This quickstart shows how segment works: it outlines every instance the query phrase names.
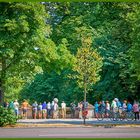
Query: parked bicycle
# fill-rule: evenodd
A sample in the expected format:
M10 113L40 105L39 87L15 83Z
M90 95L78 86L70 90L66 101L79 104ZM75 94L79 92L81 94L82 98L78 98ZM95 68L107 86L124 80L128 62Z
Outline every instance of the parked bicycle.
M124 111L122 109L118 109L118 110L114 112L113 110L101 110L97 113L96 114L97 121L98 119L100 121L104 119L109 119L113 121L119 121L120 119L120 121L124 120L131 121L129 120L134 120L134 114L131 110L130 112Z

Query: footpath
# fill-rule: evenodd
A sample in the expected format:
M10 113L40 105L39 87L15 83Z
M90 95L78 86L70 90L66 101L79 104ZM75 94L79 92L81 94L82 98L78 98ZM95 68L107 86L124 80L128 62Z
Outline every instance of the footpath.
M84 126L83 121L83 119L22 119L17 121L17 125L14 127L26 127L24 128L29 127L101 127L99 126L108 127L140 127L140 120L134 121L135 120L129 121L126 120L118 121L104 120L100 121L94 118L90 119L86 119L86 123Z

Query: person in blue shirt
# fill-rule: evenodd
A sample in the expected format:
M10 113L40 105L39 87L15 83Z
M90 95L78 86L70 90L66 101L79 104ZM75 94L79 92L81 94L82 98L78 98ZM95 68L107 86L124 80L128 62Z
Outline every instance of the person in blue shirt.
M94 105L94 110L95 116L97 119L99 110L99 105L97 101L96 101Z
M128 100L127 107L127 112L131 112L132 110L132 105Z
M45 101L44 102L42 105L42 114L44 119L46 119L47 113L47 105Z

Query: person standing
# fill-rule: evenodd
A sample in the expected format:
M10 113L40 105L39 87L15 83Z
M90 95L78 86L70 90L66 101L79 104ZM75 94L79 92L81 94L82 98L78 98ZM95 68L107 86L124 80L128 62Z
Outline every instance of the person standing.
M27 110L29 105L27 101L24 99L21 105L22 111L22 117L25 119L27 119Z
M82 119L82 111L83 105L81 101L80 103L78 103L79 116L80 119Z
M17 100L16 101L15 99L14 104L15 115L18 117L19 113L19 104Z
M114 99L111 104L111 106L113 113L116 113L118 109L117 106L116 99Z
M37 115L37 109L38 105L36 101L32 104L32 113L33 119L36 119Z
M54 110L53 119L57 119L58 118L58 114L59 108L57 102L54 102Z
M74 102L73 101L70 105L71 108L72 118L75 118L75 114L76 106Z
M127 108L127 112L131 112L133 107L131 103L129 102L131 101L128 101Z
M51 116L51 103L49 101L47 104L47 118L50 118Z
M42 115L44 116L41 116L45 119L46 119L47 113L47 105L45 100L44 103L42 105Z
M41 102L38 106L38 118L41 119L42 119L42 104Z
M62 117L63 119L66 118L66 104L63 100L61 104L61 110L62 108L61 112L62 110Z
M109 101L106 101L105 110L106 117L110 116L109 115L110 107Z
M98 118L99 106L98 102L96 101L94 105L94 109L95 117Z
M9 104L8 108L14 113L14 109L15 110L13 101L12 100Z
M133 105L133 111L135 116L135 120L139 120L139 106L137 102L135 101Z
M123 102L122 109L123 111L127 111L127 101L125 99Z
M50 110L51 114L51 117L54 118L54 101L52 101L51 104L51 112Z

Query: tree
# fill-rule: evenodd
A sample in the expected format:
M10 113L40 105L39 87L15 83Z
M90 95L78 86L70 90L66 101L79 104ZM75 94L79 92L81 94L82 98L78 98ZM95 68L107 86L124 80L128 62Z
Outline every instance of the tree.
M130 37L132 40L132 46L129 51L129 54L131 62L131 66L134 70L136 73L137 78L140 82L140 56L139 58L140 52L140 48L139 43L140 45L140 38L139 40L140 36L139 28L140 12L140 3L136 4L138 5L134 5L134 10L132 12L128 13L127 18L128 22L130 22L132 30L131 34L130 32Z
M49 71L56 68L56 71L68 66L72 61L72 56L69 52L65 46L66 41L63 39L61 44L57 46L55 44L49 37L51 30L50 25L46 24L46 20L48 16L46 13L44 5L37 3L26 2L22 3L14 3L8 2L10 3L0 3L0 25L1 23L0 30L1 30L0 35L0 77L1 81L0 90L0 102L3 103L5 92L9 92L9 86L14 87L20 80L19 86L23 86L27 82L31 81L36 73L40 73L44 70ZM9 81L15 81L15 84ZM65 54L68 56L67 58ZM19 92L20 88L17 92Z
M92 32L89 31L91 30L84 28L86 27L83 27L78 30L81 31L81 37L82 47L78 49L76 56L76 61L73 67L73 70L76 72L74 76L77 80L79 87L81 87L84 91L84 110L82 111L85 111L86 97L87 92L93 84L100 80L100 76L99 71L100 73L103 62L102 64L102 58L98 53L97 51L92 49L91 47L92 41ZM84 115L84 123L85 125L85 120L86 118Z
M82 31L84 32L81 34L81 38L82 46L80 49L79 47L76 55L76 59L77 58L75 63L73 69L76 73L75 77L76 77L79 87L82 87L80 88L84 89L84 102L86 102L86 96L87 92L93 84L94 84L101 79L100 78L99 71L100 73L103 62L102 64L102 57L98 54L97 50L93 50L91 47L92 42L92 38L91 33L88 33L89 30L87 29Z
M21 77L23 77L21 73L28 74L24 77L31 75L32 71L34 74L35 63L37 62L33 61L38 58L38 53L35 48L40 48L44 47L41 43L39 46L39 40L43 43L46 35L49 35L50 31L49 27L45 23L45 18L46 14L45 11L44 6L38 3L14 3L8 2L10 3L0 3L0 25L1 23L0 31L1 29L0 36L0 67L1 65L0 73L1 85L0 102L3 103L5 90L6 90L6 85L5 85L8 78L9 77L15 76L13 75L18 75Z
M53 9L51 8L52 13L51 18L52 19L51 24L53 28L51 37L56 43L60 42L61 38L65 37L69 42L68 48L72 53L76 54L77 50L81 45L81 41L78 39L79 33L77 29L83 26L90 26L94 30L93 34L94 38L93 39L93 43L91 47L96 48L97 50L104 59L103 62L103 66L101 74L101 80L93 86L87 97L92 104L96 100L112 100L115 96L123 100L125 98L137 96L138 80L136 79L134 63L130 66L131 60L137 62L137 67L139 62L135 57L129 58L133 55L128 55L128 51L132 46L132 42L136 44L136 39L134 31L138 31L138 18L136 18L136 9L138 11L139 3L117 3L99 2L95 3L83 2L74 3L76 2L71 2L66 4L50 3L55 5ZM62 8L68 11L69 12L63 12ZM132 48L134 52L139 49ZM133 35L131 33L134 28ZM132 12L132 15L127 15ZM53 19L55 14L55 20Z

